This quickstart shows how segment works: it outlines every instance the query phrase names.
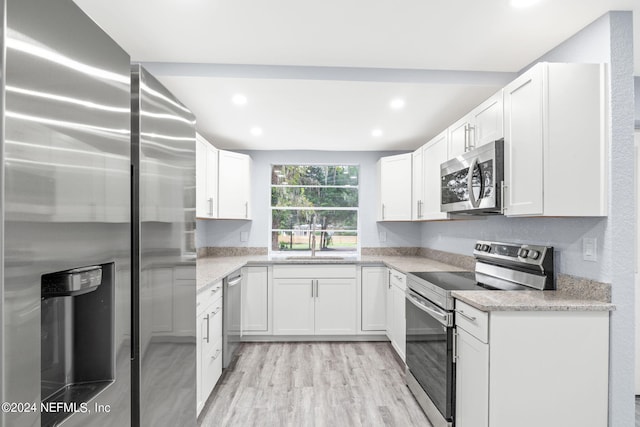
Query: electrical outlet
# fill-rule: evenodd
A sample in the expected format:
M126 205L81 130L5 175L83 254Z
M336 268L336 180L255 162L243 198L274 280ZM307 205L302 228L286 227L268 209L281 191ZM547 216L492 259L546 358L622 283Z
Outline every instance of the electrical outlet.
M387 233L385 231L381 231L380 233L379 231L379 241L382 242L386 242L387 238Z
M247 242L248 240L248 232L244 231L241 231L240 234L240 241L243 242Z
M588 261L597 262L597 238L583 238L583 260Z

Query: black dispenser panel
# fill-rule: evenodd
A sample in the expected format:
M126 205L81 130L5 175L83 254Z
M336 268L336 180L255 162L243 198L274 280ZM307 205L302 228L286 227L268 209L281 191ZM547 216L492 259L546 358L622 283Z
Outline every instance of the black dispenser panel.
M90 266L42 275L41 281L42 289L41 294L43 298L62 296L75 296L84 294L96 290L102 283L102 266Z

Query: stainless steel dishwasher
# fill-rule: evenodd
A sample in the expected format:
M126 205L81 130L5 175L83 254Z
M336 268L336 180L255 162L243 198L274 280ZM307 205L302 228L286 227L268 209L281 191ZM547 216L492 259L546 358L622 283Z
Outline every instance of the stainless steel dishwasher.
M226 277L223 282L223 368L227 368L231 362L240 344L241 334L241 288L242 274L241 270L237 270Z

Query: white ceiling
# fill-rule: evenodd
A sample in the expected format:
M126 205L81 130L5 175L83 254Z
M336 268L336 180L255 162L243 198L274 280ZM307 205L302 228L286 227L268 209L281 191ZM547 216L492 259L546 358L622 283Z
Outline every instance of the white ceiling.
M170 63L149 65L150 70L197 115L199 130L219 148L249 149L395 150L416 148L503 85L506 75L517 71L610 10L634 10L635 28L640 28L640 0L544 0L529 9L513 9L507 0L449 0L445 1L403 0L390 1L376 0L280 0L266 1L244 0L74 0L128 52L134 61ZM243 93L249 101L243 107L234 106L229 99L236 93ZM406 108L396 111L389 109L389 102L396 97L405 98ZM458 70L464 73L447 80L431 70ZM635 45L635 74L640 76L640 40ZM254 125L264 129L259 138L249 132ZM371 134L373 128L381 128L383 135L375 139Z

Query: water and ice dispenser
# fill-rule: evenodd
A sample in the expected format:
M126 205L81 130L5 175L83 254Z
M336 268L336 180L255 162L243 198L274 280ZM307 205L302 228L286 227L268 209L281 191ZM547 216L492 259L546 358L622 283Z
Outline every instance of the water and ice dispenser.
M43 275L41 279L41 398L43 403L56 402L66 403L68 408L73 408L73 403L79 405L87 402L112 383L115 377L114 308L114 264L110 263L67 270ZM61 412L42 413L42 426L54 426L70 415L72 412Z

